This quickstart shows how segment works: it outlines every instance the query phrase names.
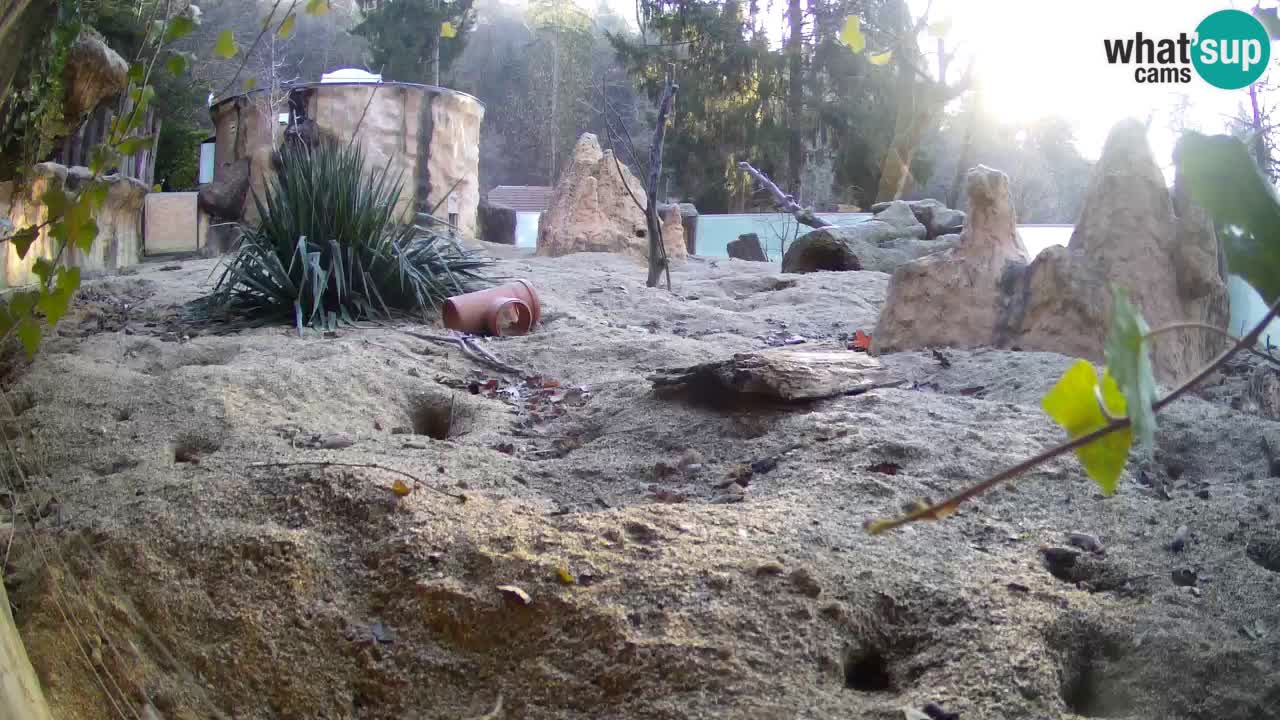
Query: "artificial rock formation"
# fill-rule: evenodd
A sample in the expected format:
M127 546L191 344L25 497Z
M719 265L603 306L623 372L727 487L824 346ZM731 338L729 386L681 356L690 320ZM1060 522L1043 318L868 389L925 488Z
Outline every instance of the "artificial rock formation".
M994 334L1002 308L1001 281L1012 268L1024 268L1030 257L1016 231L1016 219L1009 196L1007 176L997 170L980 166L968 172L966 179L969 211L963 230L953 248L897 266L889 285L886 301L873 336L872 353L921 348L935 345L967 347L996 344Z
M94 218L98 227L98 236L88 253L72 246L63 251L63 260L67 265L80 267L87 272L118 269L139 263L142 258L143 239L142 232L143 206L148 188L138 180L113 175L107 176L108 192L102 207L95 211ZM48 209L40 200L50 186L62 186L69 195L78 191L91 179L87 168L79 167L68 168L57 163L42 163L34 166L31 181L25 184L8 181L0 184L0 217L7 218L15 229L40 225L48 220ZM7 243L3 261L3 281L0 287L16 287L30 284L38 280L31 270L39 257L52 258L58 251L59 243L49 235L49 227L41 228L27 255L20 259L12 243Z
M623 165L615 161L612 151L602 151L594 134L586 133L579 138L572 159L555 187L549 206L540 218L537 251L538 255L557 256L580 252L605 252L625 254L640 259L648 258L648 240L644 213L638 205L646 204L646 194L639 180ZM664 245L669 258L687 257L679 209L673 208L662 216Z
M928 229L916 216L905 201L895 201L878 206L879 210L871 220L848 226L831 226L814 230L799 238L789 246L782 260L782 271L791 273L862 270L891 272L902 263L948 249L954 245L954 238L942 237L935 240L926 240Z
M96 108L101 101L124 91L128 85L128 62L108 46L97 32L90 29L82 32L69 50L63 75L65 89L63 116L66 126L73 129L80 123L82 117Z
M927 228L926 239L933 239L946 235L957 234L961 232L966 214L959 210L948 208L940 200L929 198L921 200L905 201L906 206L910 209L917 221ZM894 204L901 201L888 201L874 204L870 210L874 213L880 213L889 208Z
M982 167L969 173L969 214L957 249L903 265L895 272L874 337L873 353L920 349L933 345L1017 347L1062 353L1102 362L1114 287L1125 288L1151 327L1190 320L1225 328L1228 320L1228 298L1219 244L1205 213L1190 205L1178 180L1171 195L1146 141L1145 126L1133 120L1120 123L1111 132L1093 176L1079 222L1067 247L1049 247L1028 265L1025 249L1017 238L1005 175ZM1158 380L1169 384L1190 374L1222 350L1222 338L1199 331L1161 336L1154 341L1153 362Z
M276 168L280 148L289 138L305 143L327 138L345 142L353 138L364 154L366 171L383 170L402 184L397 213L408 221L413 213L435 210L442 216L454 216L453 221L464 236L475 236L480 191L478 176L480 127L485 107L473 97L447 89L391 82L375 83L309 83L287 86L291 126L280 126L277 96L262 89L224 99L209 108L215 129L214 183L222 200L201 196L202 207L219 207L218 218L254 223L258 217L253 195L261 196ZM247 171L247 187L242 179ZM239 197L239 208L232 207Z

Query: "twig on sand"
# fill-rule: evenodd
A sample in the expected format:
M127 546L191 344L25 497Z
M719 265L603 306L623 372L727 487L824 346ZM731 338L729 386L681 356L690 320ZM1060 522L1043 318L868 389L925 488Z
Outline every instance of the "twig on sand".
M377 469L407 478L413 482L415 487L420 486L437 493L465 503L468 499L465 495L451 493L429 485L410 473L374 463L356 463L329 461L287 461L283 462L263 462L250 464L249 468L270 468L309 467L335 467Z
M492 367L500 371L517 375L521 377L527 377L527 373L521 369L502 361L474 342L472 337L464 335L438 335L416 332L396 328L397 331L415 338L437 343L454 345L472 360Z

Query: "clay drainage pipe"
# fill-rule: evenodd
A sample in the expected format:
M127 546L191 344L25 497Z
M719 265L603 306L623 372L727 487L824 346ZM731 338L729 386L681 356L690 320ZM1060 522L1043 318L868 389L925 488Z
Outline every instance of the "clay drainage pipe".
M540 318L540 301L531 284L522 279L506 285L452 297L446 300L443 315L445 328L473 334L488 333L499 336L522 335L528 333Z

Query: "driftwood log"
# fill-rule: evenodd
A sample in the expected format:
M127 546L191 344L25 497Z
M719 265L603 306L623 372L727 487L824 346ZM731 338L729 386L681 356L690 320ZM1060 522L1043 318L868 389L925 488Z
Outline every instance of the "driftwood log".
M795 201L794 196L784 193L769 177L746 161L740 161L737 166L749 175L762 187L769 193L776 207L781 211L789 213L800 223L816 229L830 227L832 224L815 215L811 208L803 208Z
M689 367L660 369L648 377L656 389L696 388L701 390L714 389L727 395L745 395L787 401L799 401L856 394L880 387L888 387L899 384L900 380L890 380L877 359L865 354L846 351L802 351L794 348L735 354L731 359L709 362Z

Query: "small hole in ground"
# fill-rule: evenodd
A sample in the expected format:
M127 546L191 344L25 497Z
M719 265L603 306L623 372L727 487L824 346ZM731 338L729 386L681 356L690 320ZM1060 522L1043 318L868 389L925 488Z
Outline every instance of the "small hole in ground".
M426 436L436 440L447 440L466 433L470 430L473 409L466 402L449 394L449 396L422 396L415 399L411 406L410 416L414 434Z
M1246 555L1257 565L1272 572L1280 573L1280 535L1274 536L1262 536L1253 538L1246 547Z
M846 652L844 662L845 687L862 692L886 692L894 689L888 663L883 654L876 647L851 648Z
M198 463L201 457L220 450L221 442L216 439L192 433L185 433L174 439L174 461L178 463Z

